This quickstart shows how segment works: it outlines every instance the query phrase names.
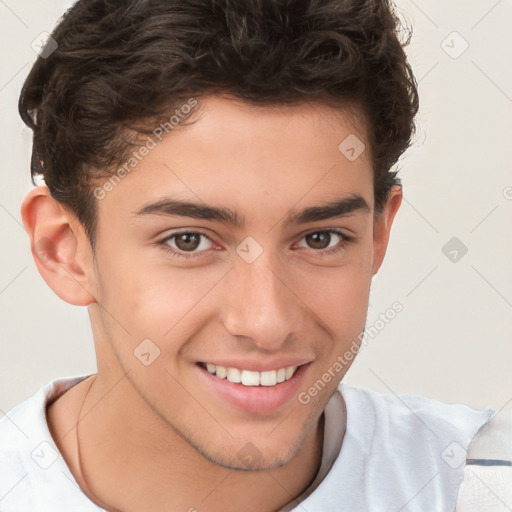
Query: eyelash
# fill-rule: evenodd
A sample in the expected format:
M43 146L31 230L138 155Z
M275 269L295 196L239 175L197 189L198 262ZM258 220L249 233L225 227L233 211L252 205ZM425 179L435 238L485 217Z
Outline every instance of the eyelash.
M354 237L346 235L346 234L338 230L330 228L332 229L326 229L314 231L305 234L302 238L305 238L306 236L318 233L326 233L338 235L342 240L335 246L329 249L310 249L317 252L321 257L325 257L337 254L339 252L344 249L349 243L353 242ZM210 237L205 233L199 230L195 230L193 231L182 231L166 237L157 243L159 245L166 251L176 256L188 259L202 256L201 255L202 251L195 253L188 253L174 249L167 244L168 241L182 234L195 234L203 236L213 243Z

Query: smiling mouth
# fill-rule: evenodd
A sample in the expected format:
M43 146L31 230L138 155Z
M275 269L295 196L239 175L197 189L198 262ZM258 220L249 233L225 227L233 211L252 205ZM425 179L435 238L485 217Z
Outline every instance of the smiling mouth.
M220 379L225 379L229 382L246 386L261 386L272 387L289 380L292 378L299 366L292 366L261 372L229 367L225 367L209 363L198 363L202 368L212 375Z

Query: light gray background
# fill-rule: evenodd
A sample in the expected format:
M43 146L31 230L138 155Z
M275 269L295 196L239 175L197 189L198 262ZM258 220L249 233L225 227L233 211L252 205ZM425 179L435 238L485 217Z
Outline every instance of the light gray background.
M477 408L490 407L512 409L512 266L512 170L512 67L512 0L481 0L421 1L401 0L397 2L402 18L415 29L408 53L419 83L421 103L416 140L400 161L405 200L395 222L385 263L374 281L367 324L371 324L397 300L405 308L364 347L344 381L384 392L421 394L447 402L465 403ZM31 133L17 116L17 101L20 89L36 55L30 44L42 31L50 31L70 1L0 0L1 45L0 108L1 179L0 196L0 415L53 378L96 372L93 345L87 310L63 303L44 283L32 259L27 236L20 222L20 203L31 186L29 176ZM441 250L452 237L457 237L469 250L454 263Z

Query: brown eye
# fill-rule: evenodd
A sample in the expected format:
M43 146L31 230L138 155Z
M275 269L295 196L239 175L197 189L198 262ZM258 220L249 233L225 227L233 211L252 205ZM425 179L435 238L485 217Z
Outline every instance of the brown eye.
M314 249L323 249L328 248L331 240L331 233L325 231L317 232L306 235L305 238L309 246Z
M192 233L182 233L184 234L175 235L175 243L178 249L185 251L196 250L200 243L200 235Z
M312 232L303 236L300 244L297 245L300 247L305 247L309 250L314 251L315 255L322 257L334 256L346 248L354 239L352 236L347 235L343 232L336 229L327 229L319 231Z
M205 233L199 232L186 232L184 231L180 233L175 233L167 237L159 243L159 244L164 246L168 251L174 255L187 257L200 256L208 250L212 248L214 244L210 238Z

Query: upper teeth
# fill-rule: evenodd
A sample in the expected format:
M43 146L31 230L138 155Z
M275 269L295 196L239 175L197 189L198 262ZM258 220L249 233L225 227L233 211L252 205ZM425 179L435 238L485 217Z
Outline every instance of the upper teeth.
M261 372L235 368L231 367L225 367L209 363L206 366L208 372L222 379L226 378L229 382L236 383L240 383L246 386L272 386L290 379L294 374L299 366L292 366L275 370L265 371Z

